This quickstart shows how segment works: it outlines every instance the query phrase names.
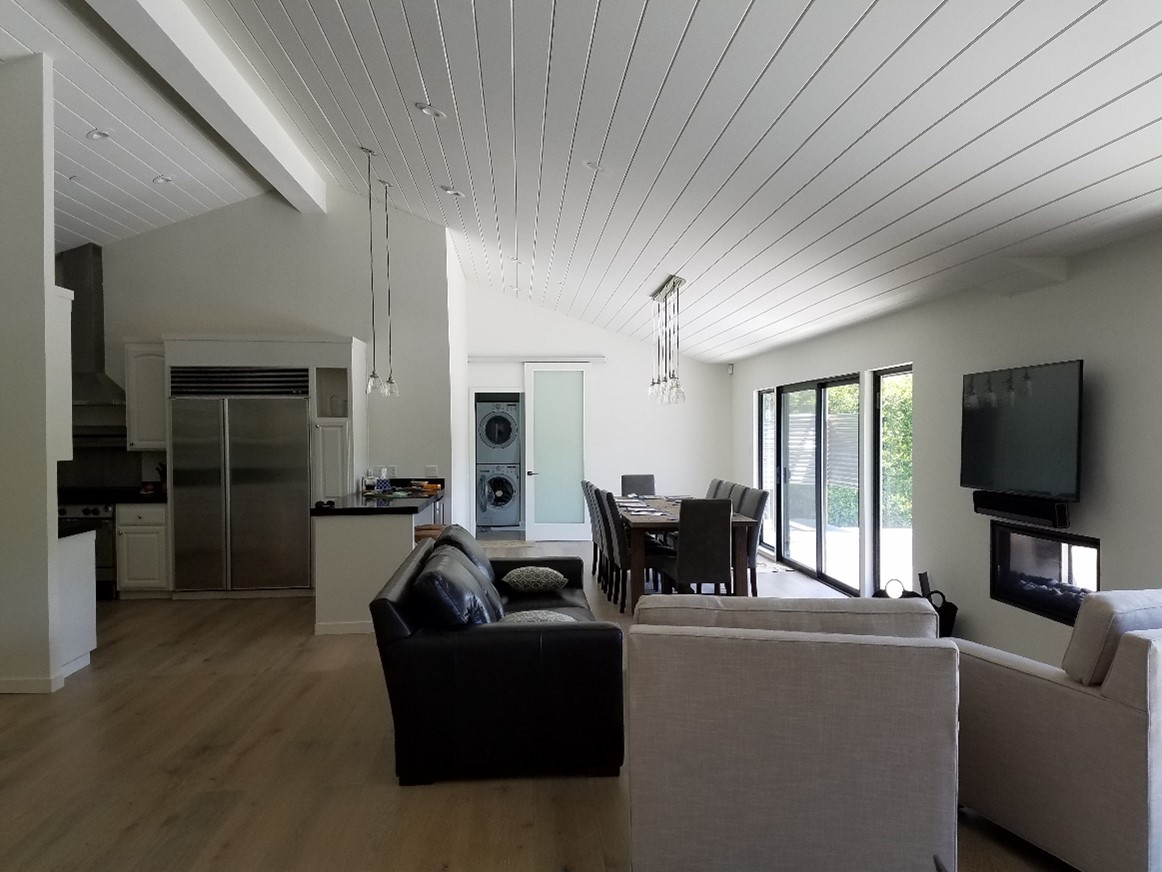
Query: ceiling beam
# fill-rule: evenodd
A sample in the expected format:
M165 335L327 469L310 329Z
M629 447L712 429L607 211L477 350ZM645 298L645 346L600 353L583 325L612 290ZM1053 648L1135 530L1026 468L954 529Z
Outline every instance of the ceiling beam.
M294 207L302 212L326 212L326 182L264 102L182 0L87 0L90 6L245 159Z

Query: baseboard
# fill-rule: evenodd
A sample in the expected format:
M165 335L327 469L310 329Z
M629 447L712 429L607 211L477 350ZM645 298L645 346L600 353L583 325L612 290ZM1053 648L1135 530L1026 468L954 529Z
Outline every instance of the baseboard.
M373 632L373 626L371 620L365 621L315 623L315 635L369 634Z
M58 673L58 677L62 680L83 668L90 666L90 653L85 653L75 658L71 661L63 665Z
M59 675L49 678L0 678L0 694L45 694L54 692L62 688L64 684L64 675Z
M316 592L310 588L296 588L294 589L266 589L227 591L174 591L170 597L175 600L222 599L240 599L314 597Z

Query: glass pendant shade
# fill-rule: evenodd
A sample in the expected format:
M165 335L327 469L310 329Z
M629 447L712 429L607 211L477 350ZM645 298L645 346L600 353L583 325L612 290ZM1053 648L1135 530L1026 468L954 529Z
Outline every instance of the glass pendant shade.
M393 375L389 372L387 379L382 382L381 392L384 397L398 397L400 393L398 385L394 379Z
M366 391L368 395L371 395L382 391L382 382L377 372L374 369L367 380Z
M680 322L679 290L685 280L672 275L661 288L652 295L654 303L653 330L655 343L652 378L647 393L648 397L660 404L673 404L686 402L686 395L679 378Z

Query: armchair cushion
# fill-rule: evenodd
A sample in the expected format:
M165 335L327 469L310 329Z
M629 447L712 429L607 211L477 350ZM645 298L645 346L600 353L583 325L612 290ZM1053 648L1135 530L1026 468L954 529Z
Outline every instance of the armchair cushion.
M938 616L928 601L921 598L898 599L864 598L808 599L722 597L698 595L660 595L642 598L635 612L635 623L674 626L718 627L824 633L855 634L912 638L938 638Z
M1065 672L1076 681L1089 686L1100 684L1104 681L1124 632L1162 628L1162 589L1108 591L1089 594L1082 603L1062 665Z
M452 547L438 547L434 551L413 583L412 594L419 610L426 620L439 627L450 628L490 623L501 618L504 612L499 595L489 580L482 577L463 553Z

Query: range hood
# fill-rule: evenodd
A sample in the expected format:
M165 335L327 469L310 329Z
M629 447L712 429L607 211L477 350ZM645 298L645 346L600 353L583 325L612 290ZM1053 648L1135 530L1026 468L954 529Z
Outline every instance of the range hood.
M74 447L125 447L126 438L124 390L105 373L104 316L102 254L100 247L91 243L58 254L56 258L56 284L73 292L71 352L72 356L73 430Z

